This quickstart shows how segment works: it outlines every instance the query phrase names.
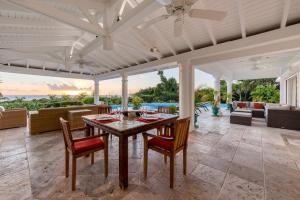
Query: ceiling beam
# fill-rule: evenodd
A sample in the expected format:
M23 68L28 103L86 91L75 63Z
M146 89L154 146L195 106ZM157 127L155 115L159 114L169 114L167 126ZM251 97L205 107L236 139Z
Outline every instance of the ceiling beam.
M72 46L73 42L74 41L51 41L53 42L45 41L29 41L25 42L19 41L11 41L7 42L3 41L0 41L0 47L3 48L7 48L30 47L63 47Z
M211 25L209 22L203 20L204 26L214 46L215 45L217 44L217 42L213 32Z
M176 55L176 51L175 50L171 45L170 43L162 34L153 24L151 27L148 28L150 29L156 34L159 39L160 42L174 55Z
M187 45L190 49L191 51L194 50L194 46L193 46L191 41L190 41L189 37L186 32L184 28L182 34L183 39Z
M77 30L64 29L58 28L60 29L54 27L50 28L36 27L37 28L13 27L8 27L2 26L1 22L0 25L1 23L0 35L9 35L14 36L12 35L29 36L67 36L72 37L77 36L77 37L81 35L81 31Z
M9 66L4 65L0 64L0 71L3 72L11 73L24 74L32 75L47 76L54 77L71 78L78 79L93 80L94 78L94 76L90 75L88 75L73 73L58 71L43 70L43 68L39 69L35 69L31 68L27 69L25 65L25 67L17 67L12 64Z
M263 33L232 41L223 43L217 45L204 48L161 59L162 60L157 60L147 63L142 64L119 70L105 74L99 75L99 79L111 76L117 76L125 72L130 72L154 67L164 65L168 66L169 63L173 63L182 60L191 60L193 65L203 64L213 62L230 59L250 56L254 56L266 54L282 52L300 49L300 23L295 25L289 26L284 29L279 29Z
M157 52L151 52L150 49L156 47L150 43L150 41L143 36L138 30L134 28L130 33L134 36L133 38L140 44L139 46L144 49L144 52L158 59L162 58L163 57L161 53Z
M242 6L242 1L238 0L236 0L236 3L238 8L238 12L240 25L242 36L242 38L246 38L246 26L245 21L244 14Z
M79 0L58 0L59 3L63 3L67 5L75 5L80 8L83 8L85 10L91 9L102 10L104 6L104 3L100 2L102 1L94 0L83 0L85 1Z
M101 27L98 27L68 14L54 7L48 5L37 0L7 0L10 2L14 4L41 14L49 17L63 23L80 29L91 33L97 35L104 35L104 32Z
M290 8L291 2L290 0L286 0L284 1L283 2L283 11L280 27L282 28L286 27L286 25L287 21Z
M161 5L155 1L153 0L145 0L139 4L134 8L132 9L121 18L123 19L119 21L114 23L110 29L113 34L120 31L120 30L125 31L123 30L131 28L137 25L140 21L142 19L147 16L153 12L157 9L161 7Z
M109 27L109 31L112 35L112 37L114 37L113 35L117 34L122 30L126 28L132 28L134 23L135 26L140 20L141 19L147 16L160 6L156 1L150 0L145 0L141 3L130 12L124 16L122 20L111 25L110 29ZM84 56L88 54L89 52L93 51L97 48L103 44L103 38L99 37L90 42L86 48L84 47L81 51L80 49L78 54ZM109 5L112 6L118 1L116 0L115 1L111 1Z
M147 62L151 61L144 55L147 55L147 53L142 54L144 53L143 52L144 50L142 48L130 45L122 41L116 41L117 45L118 45L126 51L129 49L131 50L129 51L133 51L140 56Z

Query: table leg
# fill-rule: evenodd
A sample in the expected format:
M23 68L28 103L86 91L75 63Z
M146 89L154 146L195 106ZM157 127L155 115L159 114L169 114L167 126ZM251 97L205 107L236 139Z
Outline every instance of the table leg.
M91 126L89 124L85 124L85 125L87 128L85 131L85 136L87 137L91 135Z
M119 138L119 184L120 188L124 190L125 189L128 187L128 137L126 136L122 136L120 137Z

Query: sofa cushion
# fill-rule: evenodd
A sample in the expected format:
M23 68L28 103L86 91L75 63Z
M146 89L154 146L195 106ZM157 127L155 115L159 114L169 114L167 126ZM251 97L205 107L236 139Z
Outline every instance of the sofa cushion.
M91 138L93 139L88 139L81 141L75 142L74 145L74 149L76 154L82 153L86 151L93 150L91 149L99 148L103 147L104 149L104 144L103 140L102 140L99 138Z
M247 107L247 103L245 102L238 102L237 105L237 107L242 108L246 108Z
M170 141L168 141L158 137L155 137L151 139L148 142L148 143L150 146L154 146L159 148L167 150L171 150L173 145L174 144ZM166 137L171 137L169 136L163 136Z
M254 102L253 105L254 109L264 109L264 104L262 103Z

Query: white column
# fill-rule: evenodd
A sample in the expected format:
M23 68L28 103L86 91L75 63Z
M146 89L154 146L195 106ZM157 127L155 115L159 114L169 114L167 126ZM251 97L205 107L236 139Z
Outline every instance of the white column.
M128 75L124 73L122 76L122 108L126 110L128 109Z
M99 105L100 104L99 97L99 80L95 79L94 82L94 104Z
M189 117L191 118L190 131L194 130L194 67L195 66L191 65L190 61L181 61L179 65L179 101L180 117Z
M214 76L215 79L214 84L214 91L215 89L214 94L214 100L218 100L216 99L220 98L220 77L218 76Z
M232 101L232 80L228 80L226 81L227 85L227 95L230 94L231 96L230 100L229 98L228 100L230 104Z
M286 80L281 77L280 80L280 104L284 104L288 103L286 101L287 96L286 98L286 91L287 93L286 88Z

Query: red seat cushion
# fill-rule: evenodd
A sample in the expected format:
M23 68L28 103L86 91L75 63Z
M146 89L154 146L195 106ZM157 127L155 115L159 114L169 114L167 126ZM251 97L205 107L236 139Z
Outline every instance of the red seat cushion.
M264 109L264 104L260 103L254 103L254 108L257 109Z
M247 106L248 105L244 102L239 102L237 105L237 107L242 108L246 108Z
M104 141L99 138L91 138L93 139L89 139L81 141L74 142L74 147L75 153L83 153L83 152L91 150L97 148L104 147Z
M148 145L151 146L159 147L159 148L167 150L171 150L173 146L173 142L172 141L168 141L158 137L154 137L148 141ZM162 136L165 137L171 138L170 136Z

